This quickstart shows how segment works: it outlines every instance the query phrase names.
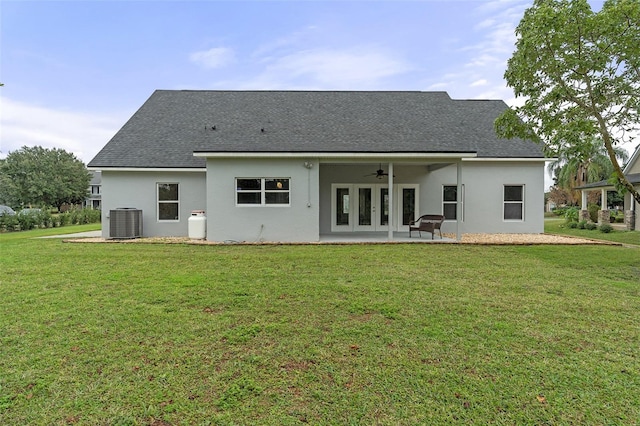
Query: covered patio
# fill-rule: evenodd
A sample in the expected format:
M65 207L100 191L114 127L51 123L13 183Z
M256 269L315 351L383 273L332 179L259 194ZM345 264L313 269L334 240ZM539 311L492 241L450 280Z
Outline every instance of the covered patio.
M409 232L393 232L392 238L389 238L389 233L385 231L383 232L345 232L325 234L320 235L319 243L342 243L347 244L370 243L414 243L418 244L423 243L455 243L456 239L446 237L446 236L441 237L437 233L432 240L430 233L423 233L421 238L415 230L410 238Z
M580 220L590 220L588 208L587 193L594 191L600 191L601 195L600 205L602 209L598 211L598 224L610 224L610 213L607 203L607 193L610 191L616 191L615 187L607 181L601 181L582 186L578 188L581 192L581 203ZM640 223L637 219L638 204L629 192L624 195L624 222L626 230L640 230ZM629 182L637 188L640 188L640 173L635 173L626 175Z

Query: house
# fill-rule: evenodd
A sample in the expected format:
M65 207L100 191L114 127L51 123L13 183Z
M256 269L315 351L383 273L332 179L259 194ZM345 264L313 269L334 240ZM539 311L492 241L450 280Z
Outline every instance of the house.
M409 222L423 214L443 214L446 218L441 231L459 235L466 233L543 233L545 159L540 147L531 141L497 139L492 123L508 106L499 100L453 100L444 92L294 91L187 91L157 90L89 163L89 169L102 171L103 235L109 237L110 211L119 208L136 208L142 212L143 236L187 236L191 211L206 210L206 239L213 241L248 241L317 242L324 236L342 233L376 233L390 239L408 230Z
M610 219L610 215L607 204L607 191L616 191L615 187L607 181L599 181L576 188L581 190L582 199L580 217L585 220L589 220L589 215L587 203L587 193L591 191L601 191L601 209L598 213L598 223L609 223ZM637 220L637 213L640 209L638 202L627 192L624 196L624 202L625 222L627 230L640 230L640 221ZM636 190L640 191L640 145L638 145L635 150L630 159L624 168L623 172L629 182L633 185Z
M90 181L88 194L84 204L85 208L100 210L101 208L101 171L91 171L92 176Z

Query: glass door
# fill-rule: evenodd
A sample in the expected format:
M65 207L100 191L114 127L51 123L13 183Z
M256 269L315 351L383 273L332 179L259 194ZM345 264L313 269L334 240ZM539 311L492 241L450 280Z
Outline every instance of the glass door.
M398 194L397 203L398 218L400 218L400 224L397 228L398 231L408 231L410 222L416 219L420 216L419 201L418 193L419 189L419 184L402 184L398 185L397 194Z
M349 231L353 230L351 193L352 195L353 185L332 184L332 200L331 223L331 232Z
M388 189L388 185L376 184L370 184L368 185L354 185L354 191L356 195L354 210L355 216L354 231L383 231L388 230L389 204Z
M331 232L372 231L387 231L389 224L389 190L387 184L332 184L331 227ZM400 184L394 186L394 213L393 224L394 230L407 231L410 222L420 216L419 199L419 184Z

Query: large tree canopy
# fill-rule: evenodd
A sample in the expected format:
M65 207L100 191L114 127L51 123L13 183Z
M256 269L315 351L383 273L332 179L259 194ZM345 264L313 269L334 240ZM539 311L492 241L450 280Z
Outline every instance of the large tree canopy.
M19 150L9 153L4 161L0 162L0 196L4 202L16 206L23 206L30 205L59 207L65 203L70 204L82 202L86 197L91 176L84 164L71 153L61 149L46 149L38 146L36 147L23 147Z
M592 12L587 0L535 0L533 6L526 11L516 31L518 38L515 52L509 61L505 76L508 86L514 90L516 96L524 99L524 105L509 109L496 120L496 132L504 138L521 137L535 140L544 144L546 153L551 156L561 156L567 153L585 154L595 136L602 141L621 187L632 193L634 198L640 203L640 195L624 176L617 160L615 146L630 140L640 131L640 0L607 0L599 13Z

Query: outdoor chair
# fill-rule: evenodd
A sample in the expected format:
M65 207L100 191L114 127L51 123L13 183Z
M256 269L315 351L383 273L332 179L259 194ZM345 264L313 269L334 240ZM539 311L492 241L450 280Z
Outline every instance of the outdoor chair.
M433 240L436 229L439 233L442 240L441 227L444 220L444 215L423 215L416 220L410 222L409 227L409 236L412 237L412 231L418 231L421 238L421 232L430 232Z

